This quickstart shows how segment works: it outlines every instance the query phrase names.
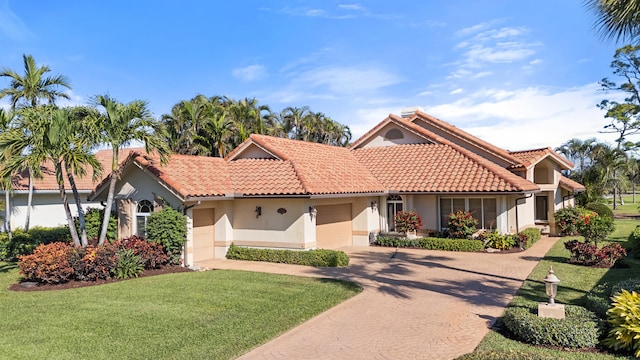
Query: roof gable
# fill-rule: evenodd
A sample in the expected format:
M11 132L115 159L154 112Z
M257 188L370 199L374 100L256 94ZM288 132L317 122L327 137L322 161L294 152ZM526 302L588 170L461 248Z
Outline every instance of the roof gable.
M539 163L543 160L547 158L552 160L559 165L561 169L565 170L569 170L573 168L574 164L560 154L556 152L550 147L534 149L529 150L517 151L510 152L513 156L519 159L524 167L529 168Z

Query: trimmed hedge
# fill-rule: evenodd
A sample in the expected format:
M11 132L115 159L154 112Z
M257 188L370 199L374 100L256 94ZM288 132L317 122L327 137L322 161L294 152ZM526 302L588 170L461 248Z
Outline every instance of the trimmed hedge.
M322 267L328 267L347 266L349 263L349 258L347 254L341 251L322 249L303 251L265 249L247 248L236 246L232 244L227 252L226 257L228 259L269 262Z
M479 240L455 239L426 237L417 239L411 239L391 237L378 237L375 242L375 245L389 247L409 247L422 248L432 250L457 251L472 252L483 251L483 242Z
M541 237L541 233L540 229L532 227L524 229L520 233L520 243L523 249L527 249L529 248L538 241ZM526 239L521 238L526 236Z
M477 351L472 353L466 354L462 356L457 358L456 360L502 360L506 359L513 360L555 360L558 358L551 356L545 355L537 353L533 353L524 351L510 350L486 350L482 351Z
M598 215L602 216L606 216L612 219L614 218L614 215L613 210L606 205L601 203L592 202L587 204L584 207L589 210L596 212Z
M633 254L633 258L640 259L640 225L638 225L632 232L629 236L628 238L630 243L631 243L631 249Z
M71 241L70 233L67 226L62 226L49 228L43 227L33 227L27 232L21 229L18 229L12 232L12 238L9 242L8 234L4 232L0 233L0 260L12 262L17 260L19 256L32 254L35 248L41 244L48 244L56 242L65 242L67 243Z
M519 340L531 344L575 348L592 348L596 346L603 327L602 321L592 312L582 307L573 305L565 305L565 319L541 318L537 316L537 309L525 307L510 307L505 310L503 321L506 328Z

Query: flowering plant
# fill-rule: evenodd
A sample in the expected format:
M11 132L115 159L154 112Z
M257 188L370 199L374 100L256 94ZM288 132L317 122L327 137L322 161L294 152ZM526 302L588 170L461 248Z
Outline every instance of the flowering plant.
M608 216L603 216L591 211L587 211L579 216L579 220L576 224L577 232L584 237L586 242L592 242L597 245L599 241L606 240L609 234L615 230L615 226L613 222L613 219Z
M410 211L400 211L395 215L394 219L397 230L405 233L411 231L415 231L423 225L421 217L417 213L415 209Z
M449 215L448 225L450 237L455 238L461 239L468 238L472 235L477 231L478 220L472 216L471 212L459 210Z

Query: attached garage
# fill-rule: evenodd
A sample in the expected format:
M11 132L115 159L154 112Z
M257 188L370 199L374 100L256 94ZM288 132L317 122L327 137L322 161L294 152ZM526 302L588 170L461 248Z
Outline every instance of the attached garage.
M351 204L340 204L338 205L329 205L317 206L316 231L316 240L317 248L333 249L347 246L351 246L353 241Z
M214 232L215 223L214 208L208 209L193 209L193 260L195 264L199 261L214 259L215 255L214 249L215 231Z

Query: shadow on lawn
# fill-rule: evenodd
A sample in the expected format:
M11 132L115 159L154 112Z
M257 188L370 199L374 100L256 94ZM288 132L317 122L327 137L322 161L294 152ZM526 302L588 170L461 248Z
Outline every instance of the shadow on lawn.
M0 267L0 273L6 273L10 271L11 270L18 268L18 267L17 263L8 263L4 264L1 264Z

